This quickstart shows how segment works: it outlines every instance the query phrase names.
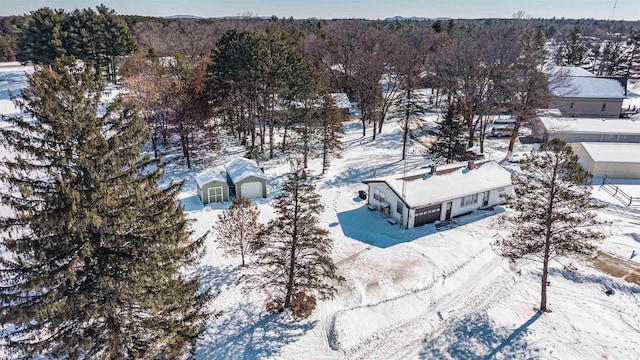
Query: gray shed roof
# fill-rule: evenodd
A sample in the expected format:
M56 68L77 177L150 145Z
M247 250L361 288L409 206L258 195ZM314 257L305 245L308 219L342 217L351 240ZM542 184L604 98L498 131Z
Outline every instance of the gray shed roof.
M241 181L251 176L266 180L267 178L256 162L252 160L244 158L237 158L225 164L225 166L227 173L233 182L236 183Z

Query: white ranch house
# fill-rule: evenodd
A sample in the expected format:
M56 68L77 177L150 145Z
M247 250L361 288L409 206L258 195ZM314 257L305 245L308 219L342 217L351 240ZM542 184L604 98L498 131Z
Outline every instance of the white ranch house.
M479 209L486 208L505 202L504 194L512 195L513 191L510 173L493 160L478 162L460 163L439 167L434 167L409 173L405 176L401 174L382 178L368 179L362 182L368 186L368 200L369 208L377 211L391 222L409 228L444 220Z
M243 158L237 158L225 164L225 167L227 175L227 181L234 196L242 198L267 198L267 191L266 182L267 178L263 171L254 160Z

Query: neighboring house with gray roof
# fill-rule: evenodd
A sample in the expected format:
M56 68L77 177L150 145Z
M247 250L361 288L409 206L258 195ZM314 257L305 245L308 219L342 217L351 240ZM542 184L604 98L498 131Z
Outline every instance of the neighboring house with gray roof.
M549 109L559 109L563 116L572 117L593 117L616 118L620 117L623 100L626 96L626 89L622 82L618 79L603 77L597 77L586 70L578 67L560 66L545 69L549 79L549 90L552 96L549 105Z

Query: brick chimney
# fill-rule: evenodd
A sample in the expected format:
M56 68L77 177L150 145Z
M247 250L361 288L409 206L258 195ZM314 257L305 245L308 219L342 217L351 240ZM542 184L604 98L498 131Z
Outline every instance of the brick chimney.
M475 163L475 161L471 160L469 160L468 163L467 168L470 170L472 170L476 168Z

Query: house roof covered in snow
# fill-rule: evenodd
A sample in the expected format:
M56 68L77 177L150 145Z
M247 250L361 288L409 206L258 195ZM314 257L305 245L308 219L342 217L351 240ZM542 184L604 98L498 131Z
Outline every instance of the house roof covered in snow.
M621 83L614 79L583 76L569 76L563 77L556 81L550 79L550 91L553 95L558 97L581 98L618 99L625 99L625 90Z
M636 121L632 118L580 118L559 116L559 112L555 108L550 110L542 110L538 111L538 117L540 121L544 126L548 133L553 134L600 134L623 135L640 135L640 121Z
M240 182L248 177L253 176L266 180L266 176L255 161L250 159L242 158L237 158L225 164L226 171L229 176L234 183Z
M550 65L545 67L543 71L547 74L553 76L560 76L581 77L594 77L595 75L587 70L581 67L575 66L562 66Z
M592 142L583 142L581 145L593 160L594 162L623 163L640 164L640 144L636 143L614 143Z
M349 99L346 93L330 93L329 95L332 97L337 108L342 109L351 107L351 104Z
M511 186L511 173L492 160L474 163L475 168L471 170L467 167L467 163L459 163L437 168L436 174L431 174L429 169L423 169L405 175L398 175L375 179L364 180L363 183L384 182L401 197L404 182L405 188L405 202L408 206L413 207L435 204L450 200L499 188Z
M211 170L204 171L198 174L195 179L198 187L202 188L204 185L213 181L226 182L226 177L223 171L219 169L209 169Z

